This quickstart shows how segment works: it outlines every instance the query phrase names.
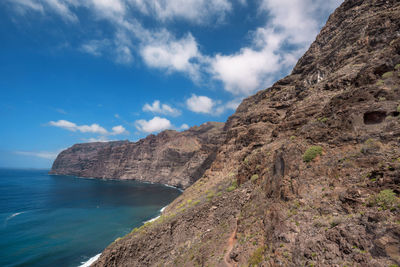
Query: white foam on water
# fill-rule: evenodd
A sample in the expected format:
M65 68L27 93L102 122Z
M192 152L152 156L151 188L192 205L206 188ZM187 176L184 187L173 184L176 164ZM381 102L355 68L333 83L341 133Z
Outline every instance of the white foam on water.
M88 267L96 261L101 255L101 254L102 253L98 254L92 257L87 261L86 262L82 262L82 265L78 266L81 267Z

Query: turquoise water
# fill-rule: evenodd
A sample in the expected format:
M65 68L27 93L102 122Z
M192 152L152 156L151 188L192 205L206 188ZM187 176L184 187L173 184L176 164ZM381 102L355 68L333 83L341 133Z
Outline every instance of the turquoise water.
M0 266L78 266L100 253L109 244L117 238L129 233L132 228L139 226L145 221L159 215L161 208L167 205L180 194L179 190L161 185L149 184L132 181L121 181L77 178L70 176L58 176L48 175L46 170L16 170L0 169Z

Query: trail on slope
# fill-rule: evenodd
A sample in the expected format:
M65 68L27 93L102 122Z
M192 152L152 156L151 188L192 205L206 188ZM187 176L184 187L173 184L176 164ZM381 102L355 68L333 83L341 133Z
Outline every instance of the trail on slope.
M227 251L225 254L224 258L224 262L227 267L237 267L237 263L233 262L230 258L230 254L236 242L237 224L238 224L236 219L236 223L234 231L232 233L229 238L228 243Z

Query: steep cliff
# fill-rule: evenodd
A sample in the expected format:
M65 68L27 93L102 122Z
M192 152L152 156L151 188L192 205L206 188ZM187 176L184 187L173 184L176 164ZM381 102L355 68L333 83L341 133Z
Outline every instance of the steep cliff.
M400 264L400 209L399 205L400 159L399 139L400 135L400 2L396 0L346 0L331 16L311 47L299 61L290 75L243 101L234 115L229 118L225 127L227 136L211 166L198 181L191 186L167 208L159 219L134 230L126 236L117 240L106 249L94 266L396 266Z
M193 127L188 130L181 132L170 130L164 131L157 135L150 135L136 142L122 141L77 144L61 152L54 162L50 174L73 175L83 177L106 178L129 179L166 184L182 188L186 188L202 176L204 172L211 164L215 157L217 149L224 139L223 127L225 123L209 122L197 127Z

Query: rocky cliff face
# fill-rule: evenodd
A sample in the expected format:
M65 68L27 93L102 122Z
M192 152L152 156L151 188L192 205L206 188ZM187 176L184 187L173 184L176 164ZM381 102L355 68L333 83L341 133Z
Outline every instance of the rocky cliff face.
M166 184L182 188L186 188L200 178L213 161L218 147L224 140L223 128L225 123L208 122L198 127L193 127L186 131L180 132L168 130L156 135L150 135L138 142L120 141L114 142L77 144L60 153L53 164L50 174L74 175L82 177L132 179L143 181Z
M400 160L399 140L400 136L400 2L396 0L346 0L330 17L326 25L290 75L245 100L225 125L227 136L211 166L198 181L191 186L165 210L160 219L134 230L126 236L117 240L106 249L94 266L394 266L400 265L400 208L399 204Z

